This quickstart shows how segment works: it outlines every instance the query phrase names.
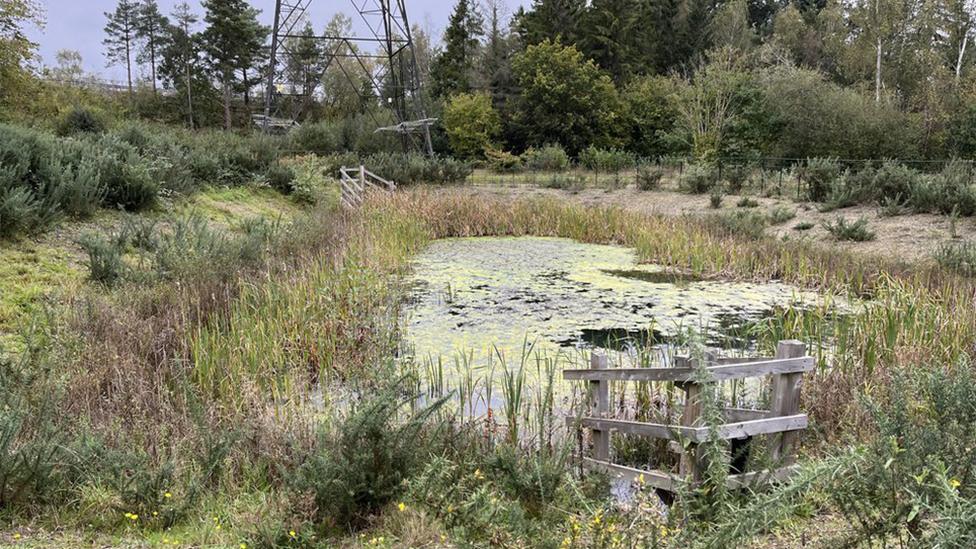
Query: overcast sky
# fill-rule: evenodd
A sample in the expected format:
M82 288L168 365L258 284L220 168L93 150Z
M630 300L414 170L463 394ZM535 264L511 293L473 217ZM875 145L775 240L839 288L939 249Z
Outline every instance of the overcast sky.
M124 67L106 67L102 44L105 21L104 12L113 10L117 0L42 0L46 13L46 27L42 30L32 30L31 35L40 46L40 53L45 63L53 66L56 52L63 49L76 50L82 54L85 70L107 79L120 81L124 79ZM418 24L433 34L436 40L440 40L453 6L453 0L406 0L406 7L412 24ZM313 0L310 11L310 18L317 29L321 30L330 17L337 11L344 12L356 21L357 17L350 0ZM267 26L272 24L275 0L250 0L252 5L262 11L260 18ZM180 0L159 0L160 9L168 15ZM529 0L507 0L508 10L513 11L519 5L528 4ZM189 4L200 14L199 0L188 0Z

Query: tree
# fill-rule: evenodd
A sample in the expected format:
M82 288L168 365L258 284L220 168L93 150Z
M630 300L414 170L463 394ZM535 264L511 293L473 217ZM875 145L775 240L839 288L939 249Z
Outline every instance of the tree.
M533 0L532 6L527 10L520 8L516 15L516 29L523 42L527 45L534 45L547 40L569 45L575 45L580 36L581 19L585 10L586 0Z
M206 12L204 20L207 26L201 37L211 70L220 83L223 94L225 130L233 127L233 118L231 108L235 84L242 83L245 89L245 102L251 83L248 79L248 69L253 67L260 55L267 29L256 22L259 11L253 8L244 0L205 0L201 3Z
M61 49L56 54L56 67L48 70L49 77L62 83L69 84L79 81L83 75L83 61L81 53L75 50Z
M623 133L621 112L622 106L616 89L611 79L591 61L586 59L578 49L546 40L539 44L528 47L513 58L513 69L517 83L522 90L514 120L526 146L541 146L554 142L560 144L572 155L589 146L610 147L621 144L619 136Z
M479 46L479 39L483 34L483 21L470 0L458 0L450 19L444 38L445 48L434 60L431 70L431 74L434 96L447 97L456 93L465 92L471 90L471 76Z
M331 57L331 61L324 67L320 67L320 76L322 84L323 102L327 116L339 118L372 109L377 103L376 91L367 73L373 71L373 59L362 59L365 68L350 56L358 51L357 46L347 41L331 39L322 44L322 52ZM324 31L326 36L335 37L348 36L352 35L352 20L342 13L337 13L327 24Z
M630 149L642 157L656 157L673 152L667 136L672 132L677 114L675 105L678 88L673 78L656 75L637 77L627 84L621 93L623 101L627 106L626 113L628 118Z
M583 17L584 23L580 31L581 36L579 42L581 50L612 76L617 83L622 82L632 71L632 63L635 57L634 27L638 20L635 16L637 12L635 0L593 0Z
M37 45L28 38L23 27L29 24L40 26L43 22L39 5L32 0L0 0L0 105L6 105L31 80L27 64L34 58Z
M286 39L282 47L286 55L285 68L291 82L299 84L303 103L303 110L311 102L314 90L321 79L321 64L322 52L316 39L314 30L310 22L306 21L305 25L299 37ZM295 94L299 90L292 90Z
M443 124L449 140L451 148L455 155L465 158L483 158L486 149L491 146L499 134L501 129L500 118L492 106L491 96L486 93L466 94L457 94L449 100L444 109Z
M149 63L153 92L157 92L157 78L158 56L163 46L162 41L164 40L169 22L165 16L161 14L156 0L143 0L136 8L135 32L134 37L141 43L136 60L140 63Z
M505 103L510 96L514 94L511 66L512 40L502 27L501 20L504 5L502 0L487 0L486 4L489 20L489 27L480 65L481 85L489 89L496 108Z
M126 69L128 89L130 96L133 92L132 77L132 52L134 48L136 39L136 28L138 16L138 6L131 0L119 0L114 12L106 12L105 15L108 21L104 29L106 36L102 43L106 48L106 56L109 66L124 65Z
M741 52L749 51L758 39L749 21L748 5L746 0L731 0L720 7L710 22L708 29L712 47L729 47Z
M186 99L186 112L188 127L195 128L194 103L194 89L202 87L210 88L200 62L200 50L199 37L192 31L199 19L185 1L176 6L172 16L175 23L166 27L167 36L163 44L159 73L165 85L171 85L180 91Z
M973 16L976 5L973 0L945 0L938 4L938 14L940 31L938 39L939 46L943 52L943 56L947 65L952 68L957 82L962 75L964 67L970 52L970 42L976 22Z

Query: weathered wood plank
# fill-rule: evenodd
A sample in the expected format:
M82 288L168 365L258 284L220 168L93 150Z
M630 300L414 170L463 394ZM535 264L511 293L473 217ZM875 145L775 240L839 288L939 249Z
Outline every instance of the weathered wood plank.
M738 408L724 408L723 411L726 422L730 423L763 419L770 416L770 411L766 410L758 410Z
M717 427L717 437L722 440L739 439L763 434L782 433L806 429L808 425L808 418L804 413L790 416L780 417L773 417L756 420L725 424ZM708 437L708 428L702 428L694 435L699 437L704 436L699 442L704 442Z
M671 474L655 470L643 470L616 464L601 460L597 460L592 458L583 458L583 463L584 467L590 470L594 470L603 471L617 478L623 479L629 482L640 482L641 477L643 477L643 484L649 486L673 492L682 479Z
M685 394L685 400L681 420L681 425L686 428L692 429L699 427L702 414L702 386L693 382L684 386ZM679 460L679 472L681 476L692 481L698 481L704 468L701 458L700 448L697 443L687 444ZM681 358L675 363L679 366L694 370L694 365L688 358Z
M669 367L667 368L616 368L604 370L588 369L571 369L563 370L563 376L565 380L614 381L671 381L685 383L694 381L695 373L693 368L685 367ZM732 364L705 368L711 381L720 381L746 378L777 374L790 374L811 371L815 365L815 360L811 357L798 357L800 358L774 359L758 362Z
M633 421L588 417L578 419L580 425L585 428L596 429L607 431L613 430L625 434L677 441L685 438L698 441L700 435L699 429L673 425L637 422ZM572 425L576 425L576 418L568 418L567 422Z
M772 378L771 389L771 416L780 417L795 415L799 413L802 381L802 372L780 372ZM795 430L777 437L773 442L771 456L774 462L781 461L787 465L792 465L795 461L795 447L799 439L799 435ZM783 359L791 359L805 355L806 350L805 343L798 341L780 341L777 347L776 357Z
M608 416L610 407L609 396L609 382L601 380L589 381L589 397L591 414L598 418L604 418ZM609 461L610 456L611 430L592 429L592 437L594 449L593 454L596 459ZM591 367L596 370L604 370L609 368L607 356L594 352L591 356Z

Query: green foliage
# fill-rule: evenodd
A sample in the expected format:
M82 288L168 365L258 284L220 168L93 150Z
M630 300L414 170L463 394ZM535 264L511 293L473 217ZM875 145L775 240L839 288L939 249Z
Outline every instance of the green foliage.
M801 222L793 227L794 230L802 232L807 231L813 229L816 225L810 222Z
M292 130L289 136L292 148L302 152L307 152L322 155L332 154L343 150L345 146L343 135L343 129L341 125L331 122L322 121L314 123L306 123Z
M521 171L523 167L523 158L519 156L500 149L488 148L485 152L488 166L491 170L498 173L513 173Z
M807 199L816 202L821 202L827 199L834 187L836 182L840 177L842 173L842 168L839 162L833 159L827 158L812 158L807 161L802 170L801 174L806 186Z
M768 215L769 220L772 225L779 225L791 220L796 217L796 211L785 206L777 206L771 210Z
M418 153L379 153L360 158L353 156L334 156L326 162L335 167L334 173L338 173L338 164L349 162L346 166L363 164L376 174L399 185L408 185L421 183L436 184L463 183L472 172L472 167L469 163L448 157L440 157L430 158ZM333 171L330 167L329 172Z
M662 167L645 163L640 163L637 166L636 178L637 176L637 186L639 190L646 191L658 190L665 175L665 171Z
M722 205L723 198L723 194L719 191L713 190L710 195L710 207L713 209L720 209Z
M759 206L759 202L756 200L749 197L742 197L736 204L737 207L742 208L755 208Z
M565 174L553 173L543 183L544 187L549 188L566 190L576 192L585 188L585 177L581 174Z
M433 94L438 97L448 97L458 93L466 93L470 91L472 74L479 46L479 39L483 33L483 21L475 5L469 0L458 0L451 15L444 37L445 46L443 52L435 58L430 68Z
M621 91L622 100L626 106L627 120L630 126L629 149L641 157L657 157L676 152L675 145L668 135L673 133L676 118L678 114L675 103L677 86L673 79L663 76L643 76L630 81Z
M486 93L463 93L452 96L445 104L443 116L443 125L453 152L459 158L482 158L486 150L492 147L501 130L501 124L499 116L492 105L491 96Z
M124 275L126 267L123 257L122 247L118 245L117 241L109 240L93 234L89 234L79 239L78 243L88 256L87 266L89 270L89 279L96 282L107 285L112 285L119 281Z
M874 240L877 235L868 229L868 218L862 217L853 222L848 222L847 218L838 217L832 222L828 221L823 223L823 227L836 239L842 241L864 242Z
M80 107L75 107L66 113L58 125L58 134L64 136L86 133L91 134L100 134L105 132L107 128L107 124L101 115L89 109Z
M548 171L561 172L570 168L570 160L568 155L560 145L549 144L538 148L531 148L522 155L526 168L538 171Z
M316 448L291 482L297 490L313 493L317 510L316 519L327 528L357 527L366 524L369 517L401 494L407 481L423 464L428 455L426 448L432 435L428 430L427 421L443 402L438 402L412 415L406 411L412 398L402 390L410 385L399 379L383 389L373 392L356 405L348 417L332 429L322 432Z
M679 185L682 191L694 194L704 194L709 192L717 185L717 173L714 167L708 164L701 163L699 164L692 164L685 167L681 175Z
M266 176L269 186L285 194L291 194L295 189L296 172L291 167L279 164L271 166L268 170Z
M512 65L516 80L522 91L518 98L514 122L528 146L542 146L548 143L559 143L573 156L589 146L611 147L617 144L620 132L619 119L622 105L612 81L574 47L548 41L529 46L513 58Z
M708 228L720 236L727 236L743 238L749 240L757 240L764 236L768 221L766 216L754 210L736 210L726 213L709 215L706 219Z
M934 255L937 262L943 267L967 276L976 276L976 245L971 242L946 242L941 245Z
M617 149L602 149L592 146L588 147L579 154L579 163L588 169L604 172L612 172L614 173L634 168L635 163L635 159L631 153Z

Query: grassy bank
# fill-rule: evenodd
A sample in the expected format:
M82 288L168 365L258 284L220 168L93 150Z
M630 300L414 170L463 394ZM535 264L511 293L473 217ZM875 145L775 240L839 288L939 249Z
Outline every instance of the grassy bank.
M37 326L25 352L4 361L3 421L10 436L0 502L10 535L63 525L85 537L218 546L442 545L571 546L686 546L753 537L805 514L850 510L831 493L869 500L864 520L850 524L850 537L927 534L939 521L954 502L970 506L973 480L962 456L931 440L891 454L895 469L870 456L871 445L912 439L920 426L967 441L965 387L941 401L940 390L965 377L976 336L972 281L932 268L920 268L818 249L804 244L737 237L722 224L688 218L648 217L614 208L589 208L558 200L501 201L469 198L462 190L417 190L372 200L359 212L340 212L328 200L275 233L257 257L200 255L203 260L152 279L122 279L113 290L84 284ZM518 391L519 377L499 374L497 382L504 406L473 422L460 418L452 401L417 401L417 383L399 368L397 317L405 293L398 279L411 256L436 237L535 234L632 246L641 259L696 274L744 280L777 279L875 303L842 322L834 322L829 307L813 311L785 310L757 330L762 347L786 337L807 340L822 363L805 388L805 404L817 426L804 447L810 462L794 492L761 495L782 502L744 526L729 519L757 500L730 493L689 491L667 517L654 510L651 494L627 510L612 506L598 478L574 478L567 461L569 449L537 435L557 421L545 395ZM942 468L931 474L958 498L927 499L931 506L908 516L915 502L894 483L938 461ZM827 481L854 467L867 478L888 482L890 494L870 493L867 481L841 491ZM230 207L208 207L215 217ZM146 261L158 261L158 252L146 252ZM516 427L528 436L510 437Z

